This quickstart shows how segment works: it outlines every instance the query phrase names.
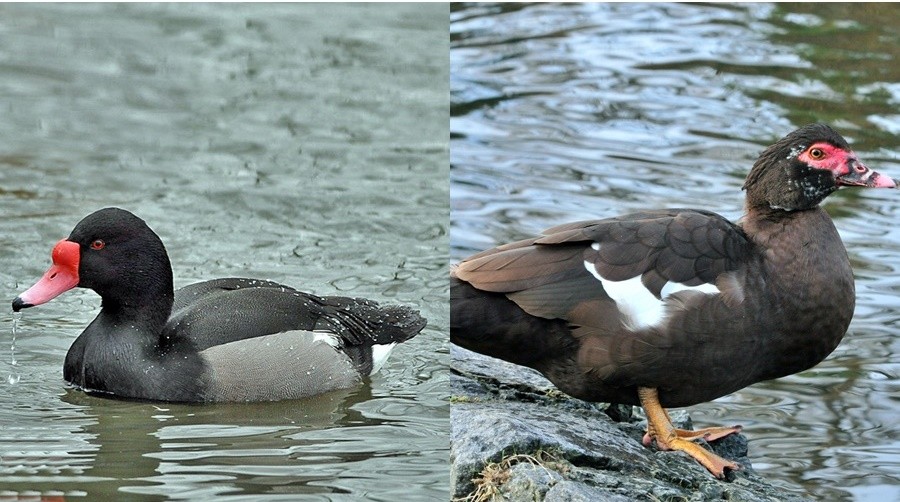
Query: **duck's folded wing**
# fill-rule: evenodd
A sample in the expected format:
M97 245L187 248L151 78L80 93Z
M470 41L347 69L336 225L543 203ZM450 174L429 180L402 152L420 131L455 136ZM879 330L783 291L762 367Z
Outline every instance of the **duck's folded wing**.
M541 237L516 242L477 254L459 264L453 272L456 277L484 291L503 293L528 313L539 317L564 319L575 325L599 326L609 322L611 303L630 288L638 288L660 301L672 289L705 285L722 288L716 281L723 273L736 270L750 251L750 243L741 229L720 216L705 211L672 209L629 214L615 218L577 222L548 229Z
M294 288L270 281L254 279L232 277L215 279L191 284L175 291L172 317L178 315L179 311L190 307L205 297L218 295L225 291L232 291L245 289L268 288L281 291L295 291Z
M220 279L186 287L176 292L176 305L164 331L164 338L187 338L200 350L227 343L295 330L326 332L334 334L342 346L385 344L405 341L421 331L426 322L415 310L402 306L380 306L371 300L343 297L319 297L271 282L246 279Z

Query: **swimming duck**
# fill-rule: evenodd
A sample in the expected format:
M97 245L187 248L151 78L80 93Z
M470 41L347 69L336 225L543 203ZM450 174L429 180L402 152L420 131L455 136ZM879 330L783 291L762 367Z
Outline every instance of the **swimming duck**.
M104 208L84 217L67 238L58 242L52 250L52 266L36 284L12 301L14 311L42 304L75 287L90 288L103 298L100 313L74 342L66 355L63 374L65 381L86 392L114 398L178 402L263 401L303 398L357 385L383 362L392 347L417 335L427 323L416 311L404 306L382 306L373 301L357 298L312 295L271 281L241 278L224 278L193 284L173 292L173 275L167 252L160 238L142 219L121 208Z

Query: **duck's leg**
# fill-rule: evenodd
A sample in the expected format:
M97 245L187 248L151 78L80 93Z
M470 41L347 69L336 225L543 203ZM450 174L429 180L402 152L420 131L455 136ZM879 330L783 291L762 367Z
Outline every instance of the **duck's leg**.
M648 421L648 430L644 442L646 446L652 438L656 440L658 448L662 450L674 450L683 451L691 456L718 478L723 478L725 469L737 470L741 467L736 463L724 459L689 440L703 438L712 439L722 437L740 430L739 426L730 428L714 428L697 431L685 431L676 429L672 424L668 414L659 402L657 389L653 388L639 387L638 391L640 402L645 411Z

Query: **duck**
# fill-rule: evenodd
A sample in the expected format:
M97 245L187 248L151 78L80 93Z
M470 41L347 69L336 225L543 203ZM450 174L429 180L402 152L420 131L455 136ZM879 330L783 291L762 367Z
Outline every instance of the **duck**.
M45 303L74 287L89 288L102 297L100 312L71 345L64 360L63 377L73 388L102 397L144 401L197 403L274 401L305 398L336 390L356 387L382 364L394 346L415 337L428 322L413 308L399 305L384 306L367 299L336 296L317 296L268 280L241 278L220 278L173 289L173 271L163 242L144 220L124 209L112 207L95 211L82 219L67 237L52 247L52 265L39 281L12 301L14 312Z
M687 453L719 479L741 467L701 447L699 439L712 441L741 431L741 426L681 430L674 427L666 410L715 400L750 385L804 371L824 360L840 343L853 316L855 303L854 278L847 252L831 219L819 203L841 187L896 188L896 181L867 167L833 128L824 124L810 124L795 130L765 149L754 163L742 185L745 192L744 214L736 223L705 209L660 209L558 225L536 236L480 252L451 267L451 342L466 349L538 370L563 392L581 400L642 406L648 419L643 445Z

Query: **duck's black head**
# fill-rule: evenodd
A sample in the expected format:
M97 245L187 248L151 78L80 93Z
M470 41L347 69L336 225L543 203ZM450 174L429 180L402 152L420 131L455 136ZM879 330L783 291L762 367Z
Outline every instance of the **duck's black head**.
M895 188L896 184L894 180L870 169L858 159L844 138L830 127L823 124L810 124L794 131L766 149L759 157L747 177L743 187L747 192L747 208L763 208L790 211L809 209L814 207L841 186L854 186Z
M137 309L160 311L159 316L171 306L173 291L171 266L163 243L144 221L126 210L115 208L105 208L88 215L77 224L67 239L57 242L52 253L53 265L36 284L13 302L14 311L41 304L76 286L92 289L102 297L104 310ZM154 309L146 309L149 303L161 303Z

